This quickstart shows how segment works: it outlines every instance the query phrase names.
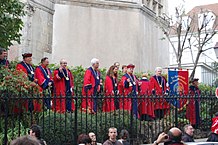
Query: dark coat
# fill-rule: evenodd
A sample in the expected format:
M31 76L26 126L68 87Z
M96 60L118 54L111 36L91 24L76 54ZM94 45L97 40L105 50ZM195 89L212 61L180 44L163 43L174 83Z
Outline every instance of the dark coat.
M111 140L107 140L102 144L105 145L124 145L120 142L118 141L112 142Z
M189 135L185 133L184 134L182 137L182 141L185 142L195 142L192 136Z

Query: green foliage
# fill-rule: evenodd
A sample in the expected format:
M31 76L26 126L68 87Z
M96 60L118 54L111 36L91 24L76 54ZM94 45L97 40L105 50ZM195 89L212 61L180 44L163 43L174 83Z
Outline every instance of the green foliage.
M26 114L25 116L21 116L20 120L19 118L14 116L12 117L13 116L8 117L7 134L8 142L10 143L11 141L19 136L22 136L27 134L27 131L29 127L29 126L27 125L31 123L27 121L30 121L30 119ZM5 129L5 122L4 118L1 118L0 121L0 145L3 145Z
M86 114L82 112L78 111L76 129L75 126L75 113L70 114L68 113L64 114L60 114L52 112L48 112L42 116L41 116L39 124L40 125L42 126L44 122L44 139L47 141L48 145L73 144L75 140L75 134L79 135L79 134L83 133L94 132L97 134L97 139L101 142L107 139L108 135L107 136L108 128L111 127L117 127L119 132L124 128L128 130L132 130L132 135L136 134L137 128L140 123L140 121L133 118L132 124L136 124L132 126L130 120L131 122L130 116L128 112L120 112L119 116L119 111L111 113L99 113L95 115L91 114Z
M21 17L23 17L25 14L24 8L24 4L22 3L18 0L1 0L0 3L0 46L4 48L7 48L12 45L12 42L15 41L19 43L20 43L21 31L23 24Z
M206 85L202 83L200 83L198 87L199 87L199 89L203 92L208 92L206 93L211 92L213 95L215 93L215 89L216 89L214 86Z

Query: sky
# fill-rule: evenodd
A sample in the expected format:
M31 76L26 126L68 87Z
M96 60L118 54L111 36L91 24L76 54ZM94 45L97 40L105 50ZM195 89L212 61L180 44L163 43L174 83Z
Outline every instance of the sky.
M171 17L175 12L175 6L176 8L179 4L180 5L184 4L184 6L187 13L189 11L196 6L208 4L218 3L218 0L168 0L169 14Z

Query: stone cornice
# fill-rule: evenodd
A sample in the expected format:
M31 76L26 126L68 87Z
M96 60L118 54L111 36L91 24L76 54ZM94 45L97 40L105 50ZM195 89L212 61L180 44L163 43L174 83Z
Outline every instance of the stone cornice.
M108 9L126 10L135 11L139 11L143 14L150 17L148 18L152 19L150 20L156 21L157 17L155 12L147 7L146 5L137 3L136 2L120 1L112 1L106 0L102 1L98 0L56 0L57 5L58 4L69 5L74 5L86 7L92 7ZM161 23L166 23L162 21L161 21Z

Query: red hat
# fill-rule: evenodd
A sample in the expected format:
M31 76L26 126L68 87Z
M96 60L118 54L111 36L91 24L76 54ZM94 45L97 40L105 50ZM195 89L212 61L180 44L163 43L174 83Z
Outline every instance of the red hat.
M135 68L135 65L131 64L127 65L127 68Z
M24 53L23 55L22 53L23 59L27 57L32 57L32 53Z

